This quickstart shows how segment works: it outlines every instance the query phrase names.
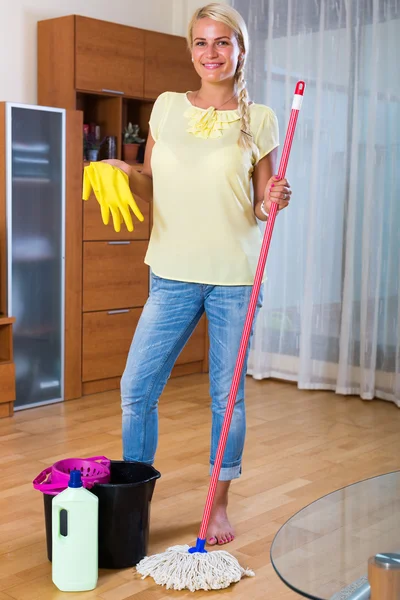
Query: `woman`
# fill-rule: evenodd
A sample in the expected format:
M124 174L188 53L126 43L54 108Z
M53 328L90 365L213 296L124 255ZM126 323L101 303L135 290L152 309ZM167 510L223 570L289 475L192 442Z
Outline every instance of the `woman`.
M210 392L212 403L212 421L210 471L214 460L261 245L261 238L256 219L267 220L271 202L277 202L279 211L288 205L291 193L288 182L275 177L278 140L277 119L270 108L249 101L244 78L244 70L248 49L248 35L244 21L234 8L213 2L196 11L189 25L188 40L194 66L201 79L200 90L185 93L162 93L156 101L151 115L143 171L139 174L121 161L107 161L129 173L132 194L153 203L153 228L145 261L152 269L152 288L134 336L121 383L124 459L153 463L157 444L157 411L158 401L177 358L204 312L208 320L210 345L209 356ZM228 493L231 480L240 477L245 432L244 383L246 369L245 365L234 412L207 537L208 544L224 544L233 540L234 532L227 515ZM250 200L253 181L254 201Z

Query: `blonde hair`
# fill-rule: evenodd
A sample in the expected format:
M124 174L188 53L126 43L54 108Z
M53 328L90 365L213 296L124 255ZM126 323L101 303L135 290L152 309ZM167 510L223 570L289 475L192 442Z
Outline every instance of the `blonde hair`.
M239 145L244 149L249 149L257 153L258 151L254 143L250 128L249 96L244 75L244 71L249 45L249 38L246 24L242 16L233 8L227 5L214 2L196 10L189 24L188 28L187 41L190 49L192 49L193 41L193 29L196 22L203 18L209 18L227 25L235 34L242 57L239 61L234 79L237 87L238 95L238 110L241 121L241 131L239 139Z

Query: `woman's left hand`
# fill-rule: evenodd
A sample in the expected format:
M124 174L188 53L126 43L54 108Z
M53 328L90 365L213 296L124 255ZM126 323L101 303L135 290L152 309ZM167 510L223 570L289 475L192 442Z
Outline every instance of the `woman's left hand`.
M292 193L289 182L285 178L281 179L277 176L273 176L268 181L264 195L264 205L266 212L270 213L272 201L278 204L278 211L282 210L288 206Z

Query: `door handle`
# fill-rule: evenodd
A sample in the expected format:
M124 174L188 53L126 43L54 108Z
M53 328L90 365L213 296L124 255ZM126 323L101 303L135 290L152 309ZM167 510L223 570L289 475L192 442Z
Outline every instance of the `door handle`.
M124 92L122 91L110 89L104 88L101 90L106 93L110 93L115 94L124 95Z

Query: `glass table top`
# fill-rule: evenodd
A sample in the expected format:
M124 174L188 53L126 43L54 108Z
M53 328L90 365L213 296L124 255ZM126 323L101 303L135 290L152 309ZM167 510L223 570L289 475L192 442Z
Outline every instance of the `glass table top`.
M275 570L284 583L300 595L313 600L341 600L345 598L356 598L356 594L351 590L358 589L359 599L369 598L368 594L360 595L363 585L366 590L366 576L368 568L368 559L378 553L400 551L400 470L359 482L336 491L314 502L297 513L284 524L276 535L271 547L271 560Z

